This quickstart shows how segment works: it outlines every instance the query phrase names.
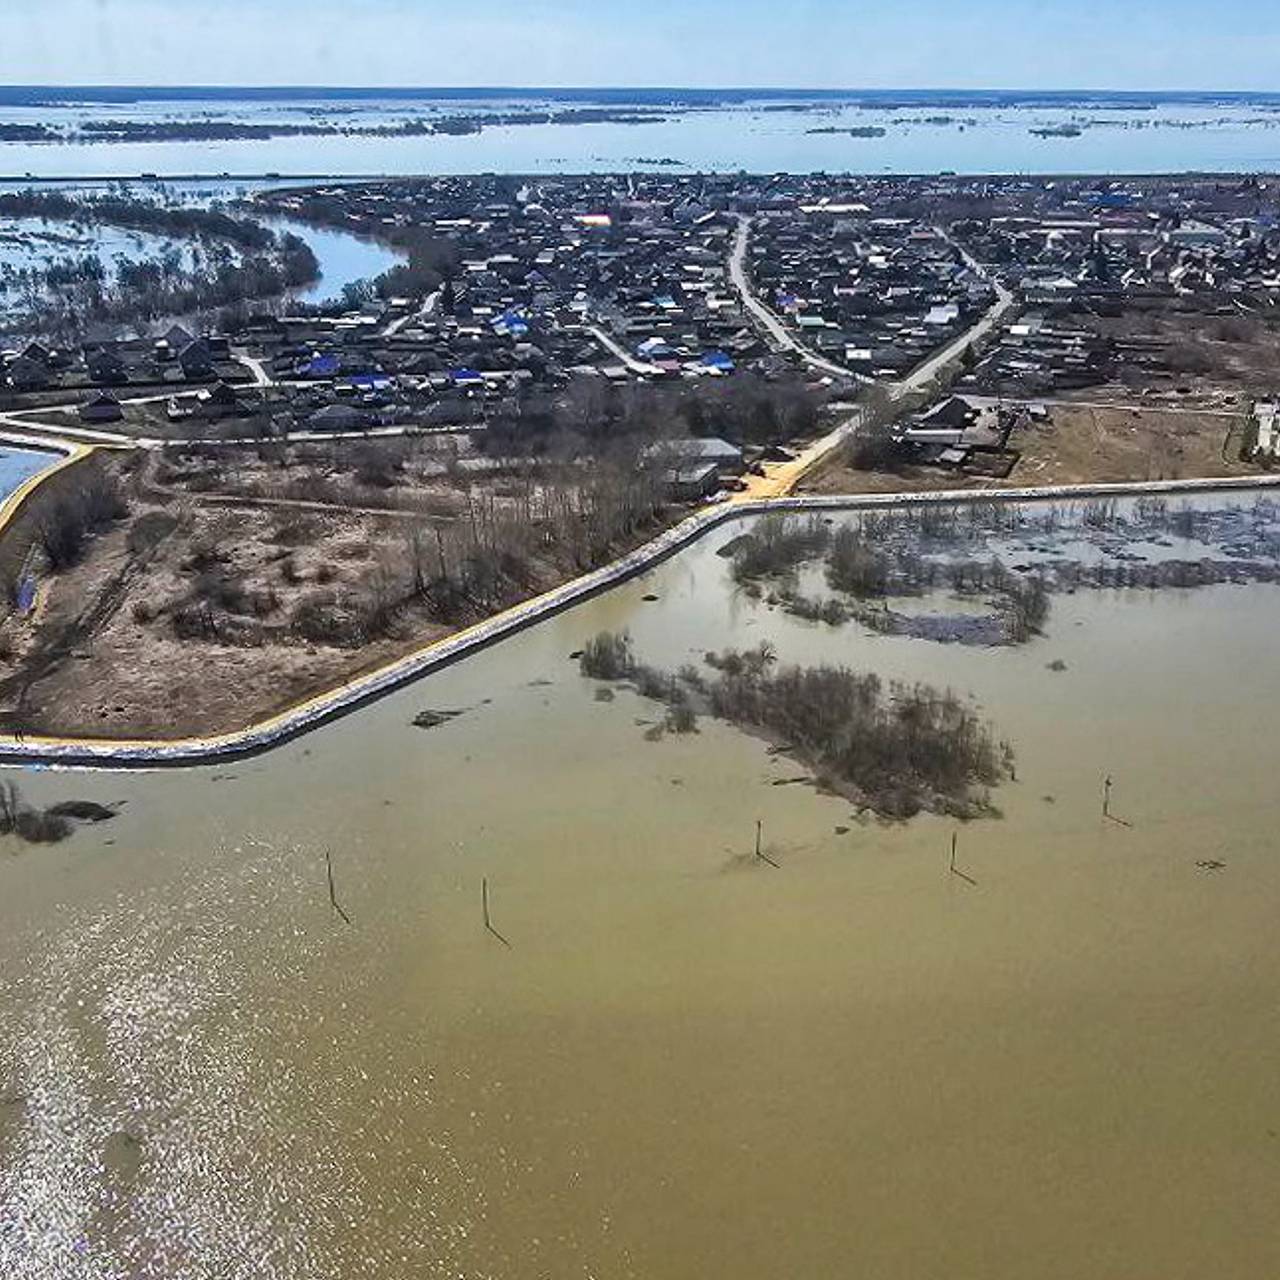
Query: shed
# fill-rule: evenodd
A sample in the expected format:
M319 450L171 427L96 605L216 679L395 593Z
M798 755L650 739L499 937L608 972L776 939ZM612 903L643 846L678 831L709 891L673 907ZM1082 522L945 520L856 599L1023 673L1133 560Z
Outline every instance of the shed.
M38 390L43 388L48 384L50 373L44 362L26 355L20 355L10 361L7 370L9 384L15 391Z
M681 463L668 470L664 477L671 498L682 501L692 501L709 496L719 488L719 472L714 463Z

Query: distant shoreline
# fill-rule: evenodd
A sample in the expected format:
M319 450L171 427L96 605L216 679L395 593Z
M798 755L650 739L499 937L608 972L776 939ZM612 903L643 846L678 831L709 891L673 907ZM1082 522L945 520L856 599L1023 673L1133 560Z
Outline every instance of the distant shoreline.
M165 173L78 175L0 175L0 187L137 183L155 186L173 183L367 183L428 181L443 177L460 178L485 176L479 169L474 173L437 172L305 173L206 173L172 174ZM1101 180L1176 181L1189 179L1235 181L1249 177L1277 177L1278 170L1262 169L1235 170L1203 169L1138 171L1022 171L1016 170L973 172L928 171L896 172L847 170L840 173L829 169L791 173L797 177L829 177L897 182L943 179L953 182L979 182L1016 179L1022 181L1082 181ZM620 176L644 170L670 167L668 162L655 160L630 166L579 170L503 171L504 176L520 180L577 179ZM739 168L697 170L687 165L691 173L733 174Z
M293 102L319 99L333 101L472 101L494 99L608 103L654 103L696 106L729 105L763 101L864 102L878 106L1036 106L1167 104L1260 103L1280 105L1280 92L1267 90L1164 90L1154 91L1063 89L1059 90L911 88L898 89L739 87L701 88L662 86L631 88L606 86L590 87L483 86L453 87L353 86L51 85L0 85L0 107L85 104L104 105L155 102L230 101Z

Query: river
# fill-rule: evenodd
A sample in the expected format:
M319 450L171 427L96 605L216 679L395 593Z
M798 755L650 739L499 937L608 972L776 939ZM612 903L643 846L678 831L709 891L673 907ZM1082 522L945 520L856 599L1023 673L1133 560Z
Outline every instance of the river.
M313 284L296 295L298 301L319 305L341 299L345 287L349 284L376 278L404 261L402 256L378 242L344 232L318 227L279 217L259 217L261 221L278 231L294 234L307 242L316 256L320 269L320 276Z
M85 797L123 805L118 817L49 849L6 846L0 879L0 1273L18 1280L182 1275L183 1280L431 1276L772 1277L783 1275L1064 1280L1215 1274L1266 1280L1280 1271L1273 1198L1280 1170L1276 918L1280 886L1274 839L1276 586L1056 595L1046 637L1013 649L964 648L806 623L733 590L719 548L742 530L727 526L646 575L266 756L218 768L125 775L7 772L32 801ZM804 772L754 738L704 718L696 735L645 740L655 708L626 690L603 703L568 655L597 630L626 628L644 659L672 668L713 648L772 640L783 661L833 661L969 693L1018 751L1017 779L996 793L1005 817L960 828L957 860L976 885L947 873L953 822L927 816L902 826L855 820L847 802L786 781ZM409 723L424 708L463 712L429 731ZM758 818L777 869L749 858ZM1106 774L1120 823L1099 812ZM330 907L325 854L348 923ZM482 880L495 930L483 929Z

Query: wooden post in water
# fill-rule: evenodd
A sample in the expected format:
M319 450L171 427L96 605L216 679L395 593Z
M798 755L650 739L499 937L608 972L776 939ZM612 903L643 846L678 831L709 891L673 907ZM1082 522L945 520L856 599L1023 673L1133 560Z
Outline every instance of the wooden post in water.
M977 881L956 865L958 837L958 833L953 831L951 842L951 848L949 870L949 874L961 879L973 887L977 887Z
M325 853L328 885L329 896L332 908L342 919L346 924L351 925L351 920L337 899L330 851L326 849Z
M763 851L762 842L762 821L757 818L756 829L755 856L758 861L762 861L776 869L780 869L779 864L770 857Z
M1132 828L1132 822L1116 815L1111 812L1112 778L1108 775L1104 781L1104 788L1102 810L1102 815L1104 819L1123 827Z
M484 928L506 946L511 947L510 942L493 926L490 915L489 896L487 877L482 877L482 907Z

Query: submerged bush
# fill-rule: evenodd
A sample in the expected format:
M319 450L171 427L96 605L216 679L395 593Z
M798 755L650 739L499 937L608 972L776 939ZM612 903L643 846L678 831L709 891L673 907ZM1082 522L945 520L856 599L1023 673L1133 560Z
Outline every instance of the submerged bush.
M922 685L890 684L887 693L879 677L832 666L771 668L749 655L728 653L717 656L721 676L711 687L708 700L711 712L723 719L760 730L842 789L886 817L905 818L923 809L969 816L992 811L985 789L998 784L1007 773L1005 749L972 708L950 693Z
M601 632L583 646L579 659L581 673L587 677L609 680L622 680L631 676L634 666L630 636L626 631L619 633Z
M1049 614L1050 600L1049 591L1042 577L1037 576L1025 582L1009 581L1002 586L1009 639L1014 643L1022 643L1041 632Z
M736 582L745 583L761 578L781 576L793 572L800 564L824 551L830 539L830 529L818 518L801 519L793 517L770 515L757 522L753 531L734 541L732 555L732 572Z
M74 831L76 821L94 824L112 819L116 816L116 810L92 801L78 800L63 801L42 809L27 804L15 784L7 784L0 788L0 835L13 834L26 843L41 844L58 843L68 838Z
M827 580L832 589L862 598L887 594L892 561L889 556L870 548L860 529L846 527L839 530L832 541L827 560Z

